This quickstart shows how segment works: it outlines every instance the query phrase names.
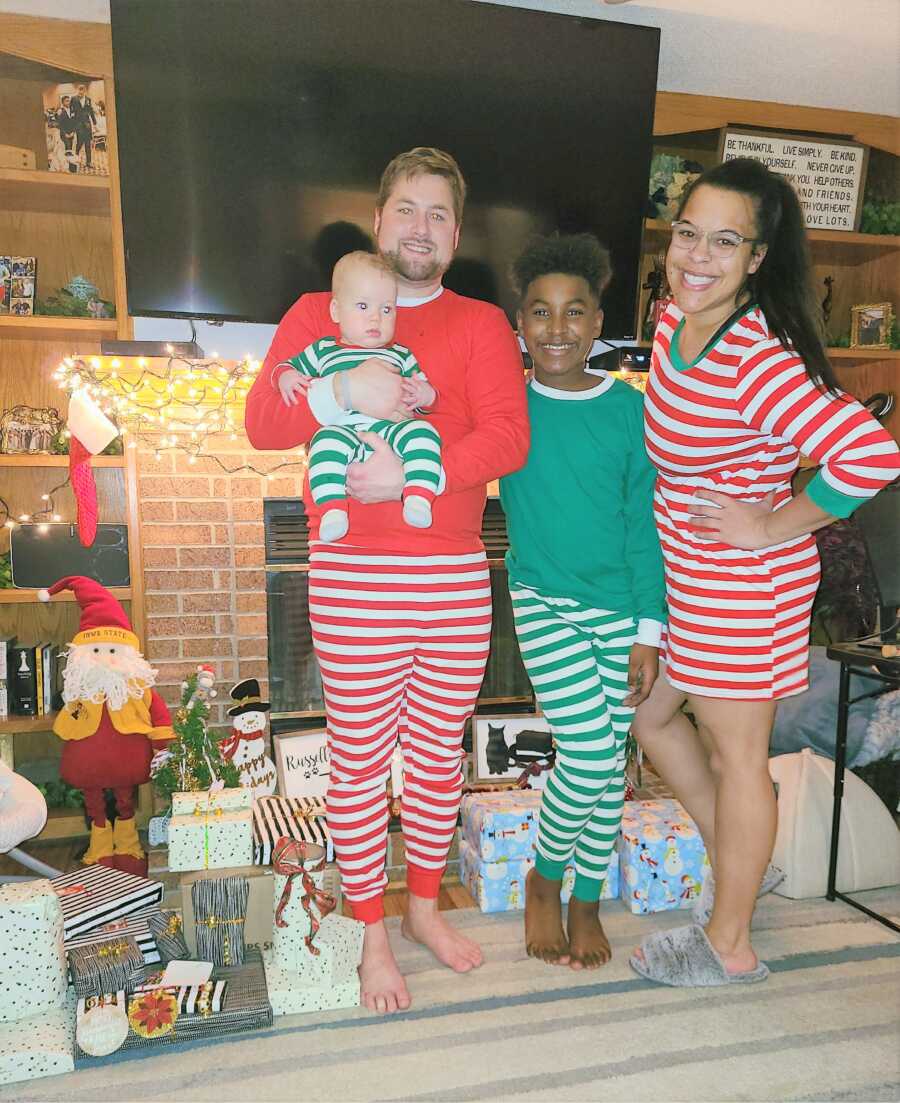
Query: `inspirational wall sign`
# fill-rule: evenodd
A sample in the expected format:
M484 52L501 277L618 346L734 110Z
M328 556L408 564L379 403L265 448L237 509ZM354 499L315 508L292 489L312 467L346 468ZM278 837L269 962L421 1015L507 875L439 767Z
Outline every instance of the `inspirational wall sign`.
M774 172L786 177L798 194L804 212L806 228L823 230L856 231L859 225L868 159L868 148L858 143L800 136L758 132L732 127L723 128L720 140L719 157L722 162L742 157L750 157L763 163Z

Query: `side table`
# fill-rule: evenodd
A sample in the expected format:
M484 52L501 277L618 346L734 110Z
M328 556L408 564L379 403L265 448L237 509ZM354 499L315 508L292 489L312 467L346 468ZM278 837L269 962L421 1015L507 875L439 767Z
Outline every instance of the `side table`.
M826 651L827 658L840 663L839 695L837 713L832 830L826 898L831 901L838 899L864 913L896 932L900 934L900 926L836 889L836 883L841 809L844 787L848 716L850 707L857 702L895 690L900 689L900 658L884 658L878 649L848 643L829 646ZM876 688L852 698L850 694L851 674L877 682Z

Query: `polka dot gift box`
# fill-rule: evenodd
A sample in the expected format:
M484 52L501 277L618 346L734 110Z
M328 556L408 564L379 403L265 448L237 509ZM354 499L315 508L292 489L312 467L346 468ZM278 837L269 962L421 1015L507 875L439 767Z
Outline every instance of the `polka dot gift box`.
M64 1005L67 986L66 958L63 940L63 916L60 902L49 881L42 879L0 885L0 1023L15 1022Z

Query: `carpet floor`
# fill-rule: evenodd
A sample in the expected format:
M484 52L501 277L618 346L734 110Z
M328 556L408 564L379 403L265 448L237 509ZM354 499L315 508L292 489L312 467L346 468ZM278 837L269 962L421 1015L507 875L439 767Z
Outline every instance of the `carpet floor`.
M702 990L675 990L637 979L626 962L631 948L647 932L685 923L688 912L671 912L635 918L617 902L604 903L601 914L615 954L612 963L597 972L578 972L531 961L524 956L521 913L484 916L472 909L450 913L451 922L482 942L487 960L481 969L460 978L436 966L426 950L401 942L396 920L390 920L415 1006L403 1015L381 1020L361 1010L277 1019L269 1031L225 1037L155 1052L131 1051L112 1056L104 1066L0 1089L0 1100L117 1103L121 1101L341 1101L527 1101L898 1100L900 1092L900 940L890 930L837 901L793 901L770 895L757 908L755 945L773 973L765 984ZM900 914L900 889L886 889L859 895L867 905L896 919Z

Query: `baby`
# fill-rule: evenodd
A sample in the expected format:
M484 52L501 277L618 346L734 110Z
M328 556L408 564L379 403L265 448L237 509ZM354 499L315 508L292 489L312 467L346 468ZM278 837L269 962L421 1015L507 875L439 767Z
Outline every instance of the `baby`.
M392 342L396 320L397 281L389 264L377 255L357 251L343 256L334 267L330 313L340 330L340 338L324 337L310 344L302 353L283 362L298 372L282 371L276 382L285 404L294 404L296 393L306 391L306 381L348 371L374 356L398 367L409 383L407 390L413 408L426 410L436 402L436 394L409 348ZM338 423L322 427L311 439L308 455L310 493L315 503L323 508L318 537L327 543L342 539L348 532L347 470L351 463L364 460L372 451L358 436L359 429L375 433L387 442L402 462L404 477L402 497L404 522L414 527L427 528L432 524L432 503L439 490L442 472L440 437L435 427L423 420L410 418L398 421L374 419L353 409L348 378L335 380L335 395L345 411Z

